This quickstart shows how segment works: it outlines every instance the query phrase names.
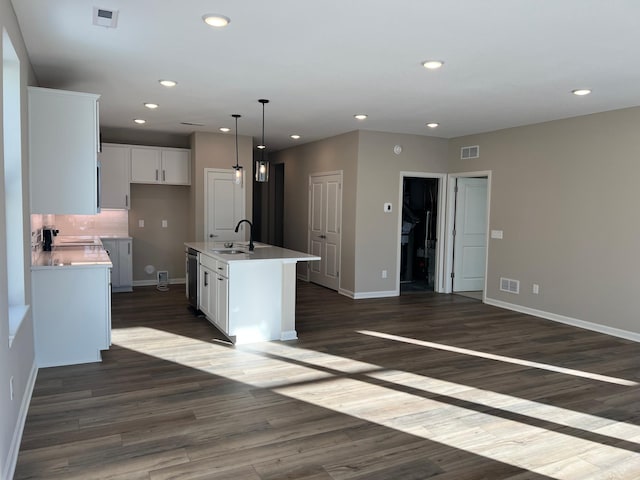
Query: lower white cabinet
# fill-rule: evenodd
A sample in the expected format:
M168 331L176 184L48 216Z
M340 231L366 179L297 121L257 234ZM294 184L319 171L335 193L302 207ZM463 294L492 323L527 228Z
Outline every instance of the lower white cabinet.
M208 320L220 329L223 333L228 334L229 330L228 315L228 264L205 255L199 254L199 291L198 296L199 308L205 315Z
M112 292L131 292L133 280L132 269L132 238L103 238L102 243L110 258L113 265L111 275Z
M111 343L111 319L109 277L109 269L104 266L72 266L70 267L57 267L32 270L32 287L35 351L37 364L39 368L101 361L101 350L107 350Z

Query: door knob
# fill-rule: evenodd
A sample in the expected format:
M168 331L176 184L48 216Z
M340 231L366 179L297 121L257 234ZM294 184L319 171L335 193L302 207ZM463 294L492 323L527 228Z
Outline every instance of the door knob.
M325 239L326 237L327 239L326 235L320 235L319 238Z

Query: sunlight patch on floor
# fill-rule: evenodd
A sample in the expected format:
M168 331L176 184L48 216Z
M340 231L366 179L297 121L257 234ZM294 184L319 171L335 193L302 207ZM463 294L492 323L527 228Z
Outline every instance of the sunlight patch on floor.
M378 332L362 330L357 333L371 336L436 349L493 360L535 368L570 375L625 386L636 386L640 385L639 383L634 381L573 369L537 362L510 357L488 353L437 343L420 340L402 336Z
M640 454L631 451L463 407L418 394L405 392L386 385L382 386L361 378L366 375L389 384L405 385L432 394L464 399L470 402L487 404L497 408L516 408L528 416L549 415L558 423L563 419L573 425L583 417L582 429L592 421L595 432L605 435L606 425L598 425L598 418L525 400L401 371L383 370L378 366L316 351L292 347L279 343L259 343L247 348L234 348L144 327L117 329L113 331L113 343L125 348L260 388L269 388L279 394L465 451L561 480L592 480L610 478L634 478L632 473L640 471ZM636 427L604 419L609 427L615 422L615 432L629 442L640 441L640 433ZM616 463L604 464L614 458Z

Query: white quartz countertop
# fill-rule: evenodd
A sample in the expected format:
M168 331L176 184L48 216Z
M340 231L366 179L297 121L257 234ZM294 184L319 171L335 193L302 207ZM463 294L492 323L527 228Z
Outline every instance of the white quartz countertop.
M296 262L299 261L313 261L322 259L320 257L301 252L265 244L258 242L254 242L254 250L249 252L248 242L245 241L241 242L234 242L232 247L225 247L224 242L186 242L185 246L212 257L217 258L229 263L236 262L269 261ZM230 250L242 251L242 253L224 253Z
M75 246L53 247L52 251L47 252L43 251L32 261L32 270L37 269L57 268L66 267L112 267L111 260L101 244L96 245L87 245Z

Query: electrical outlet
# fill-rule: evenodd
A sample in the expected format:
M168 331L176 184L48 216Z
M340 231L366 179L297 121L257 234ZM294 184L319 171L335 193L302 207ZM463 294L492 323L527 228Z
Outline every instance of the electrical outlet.
M139 228L144 228L144 223L145 225L144 219L139 219L138 224Z
M14 399L14 376L10 377L10 398L13 402Z
M387 270L382 270L381 275L382 278L385 279L387 278Z
M392 204L390 203L384 203L383 207L383 211L386 213L388 213L392 212Z
M162 228L166 228L168 227L168 223L167 220L162 220Z
M539 293L539 284L535 284L535 282L532 287L532 293L536 295L540 294Z

